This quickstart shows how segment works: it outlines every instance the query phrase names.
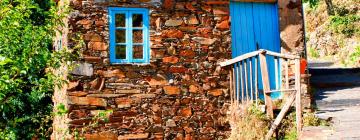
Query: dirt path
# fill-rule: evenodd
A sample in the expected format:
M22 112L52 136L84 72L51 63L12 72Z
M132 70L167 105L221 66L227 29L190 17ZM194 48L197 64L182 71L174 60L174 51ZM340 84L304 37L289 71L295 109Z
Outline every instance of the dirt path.
M315 89L315 97L317 109L316 115L321 118L326 119L331 119L332 125L331 127L305 127L305 136L301 137L302 139L325 140L360 140L360 70L354 70L325 69L312 71L312 77L311 81L312 85Z

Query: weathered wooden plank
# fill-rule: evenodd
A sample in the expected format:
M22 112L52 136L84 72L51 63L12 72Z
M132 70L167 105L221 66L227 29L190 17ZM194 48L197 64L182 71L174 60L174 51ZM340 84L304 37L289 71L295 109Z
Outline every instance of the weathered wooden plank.
M245 87L245 94L247 102L249 100L248 96L249 97L248 89L249 91L248 86L248 79L247 64L247 59L246 59L242 62L244 62L244 75L245 79L244 77Z
M283 58L292 59L296 59L301 58L299 56L287 54L283 54L271 51L261 49L258 51L264 52L265 51L267 55L279 57Z
M253 71L252 66L253 68L252 61L253 59L250 58L249 64L250 74L250 96L252 103L254 99L253 96L253 90L254 92L253 87L253 74L252 69Z
M279 90L275 90L267 91L266 93L280 92L289 92L296 91L296 89L283 89Z
M265 140L270 140L270 139L272 136L277 127L280 123L281 121L285 116L287 112L290 108L294 101L296 97L296 92L295 92L291 94L290 95L284 106L282 108L280 112L273 123L272 124L270 128L270 129L265 137ZM299 132L298 134L300 134Z
M274 58L275 72L275 79L276 89L279 89L279 82L280 84L279 79L279 74L280 76L279 69L279 63L278 62L279 58L275 56Z
M233 75L234 77L233 73L234 67L233 65L229 71L230 79L230 96L231 102L232 104L234 100L233 97L234 99L233 93L234 95L233 85L234 81L233 80Z
M284 65L285 69L285 88L288 89L289 89L289 60L288 59L284 59L284 63L285 67Z
M239 62L246 59L253 57L257 55L264 50L260 50L262 51L256 51L244 54L240 56L238 56L232 59L228 60L224 62L219 63L221 67L223 67L234 64L235 63Z
M300 63L300 59L296 59L295 62L295 87L297 91L296 94L296 116L297 130L298 134L300 134L302 129L302 114L301 97L301 80Z
M236 102L240 102L239 101L240 97L239 99L240 91L240 76L239 78L240 65L238 62L236 65L236 97L235 95L236 99Z
M255 80L255 91L256 105L258 105L258 92L259 94L258 89L258 57L255 57L255 78L254 76Z
M243 75L243 66L242 62L239 62L240 66L240 76L241 90L241 98L242 104L244 101L243 102L244 97L244 90Z
M268 72L266 60L266 56L265 53L261 53L259 54L260 62L261 76L263 85L263 89L264 93L265 101L267 115L271 118L273 118L273 114L272 101L270 94L265 92L271 91L270 90L269 76Z

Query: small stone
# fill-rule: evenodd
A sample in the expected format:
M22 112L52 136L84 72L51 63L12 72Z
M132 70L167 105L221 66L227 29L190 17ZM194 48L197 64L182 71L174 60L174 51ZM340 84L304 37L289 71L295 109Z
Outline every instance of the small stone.
M84 136L86 140L117 140L118 138L117 134L113 133L114 132L106 131L108 132L103 132L91 134L85 134Z
M81 96L85 96L89 93L81 91L75 91L73 92L68 92L67 95L70 96L75 96L80 97Z
M116 93L121 94L137 94L141 93L141 90L135 89L132 89L128 90L116 90Z
M96 51L106 51L107 49L107 47L104 42L92 42L92 41L88 43L88 48Z
M199 24L199 21L195 15L190 15L192 16L189 16L186 22L186 24L192 25L196 25Z
M169 68L169 72L174 73L184 73L188 70L182 66L174 66Z
M104 26L105 24L106 23L102 20L96 20L95 23L96 26Z
M197 42L204 45L213 45L211 44L215 43L216 39L205 38L201 37L193 37L192 39Z
M157 104L153 105L152 105L151 109L155 112L157 112L161 109L159 105Z
M121 71L118 69L114 70L110 70L104 71L102 72L103 76L108 78L113 77L124 78L125 77L125 73Z
M99 35L95 33L88 33L84 35L83 38L85 41L101 42L102 41L102 37Z
M168 83L167 80L161 77L153 77L155 78L151 78L149 82L148 80L149 85L151 86L166 85Z
M194 11L198 10L194 7L193 6L191 2L189 2L185 4L186 9L193 11Z
M101 62L102 58L101 60L101 57L91 56L85 56L83 57L86 62L90 62L97 63Z
M181 91L179 87L175 86L165 86L164 88L163 86L163 91L164 89L165 94L172 95L176 95L180 94Z
M172 30L165 30L162 32L162 36L164 37L171 38L183 38L184 35L182 31L174 29L170 29Z
M199 89L196 85L190 85L189 88L189 92L192 93L197 93Z
M131 106L133 102L134 101L128 98L117 98L115 101L117 105L118 108L126 108L131 107Z
M193 140L193 136L192 138L191 134L186 134L185 136L185 140Z
M107 98L115 98L125 96L127 95L121 94L90 94L86 96L88 97L92 97Z
M177 133L176 138L175 136L175 140L184 140L184 137L182 133Z
M216 23L216 28L219 29L229 29L230 28L229 21L230 20L225 20L221 22L217 24Z
M67 99L69 103L69 104L78 105L86 105L101 106L106 107L107 105L107 103L105 99L92 97L82 97L68 96Z
M100 91L103 87L105 83L105 79L103 78L96 78L96 79L90 82L90 87L93 89L99 90Z
M223 94L223 90L221 89L213 89L215 90L211 90L207 93L214 96L219 96Z
M172 9L174 3L173 0L164 0L163 3L163 7L168 10L171 9Z
M176 20L174 19L170 19L165 22L165 26L180 26L183 22L184 21L180 19Z
M161 18L157 18L155 22L156 28L156 30L161 30Z
M70 72L71 74L85 76L92 76L94 71L93 66L94 65L84 62L86 63L79 63L79 62L75 64L77 65L74 70Z
M86 19L82 19L84 20L79 20L76 24L82 25L84 27L82 28L89 29L90 29L93 22L93 21Z
M213 10L213 14L216 15L228 15L229 14L229 10L224 8L214 8Z
M185 50L181 51L179 55L185 57L190 58L194 58L196 54L195 53L194 51L190 50Z
M187 117L187 118L191 116L192 114L192 109L189 107L187 107L180 110L180 115L183 117Z
M141 139L147 139L149 137L149 133L139 133L137 134L127 134L118 136L118 140L126 140Z
M154 94L135 94L130 97L143 98L154 98L157 96Z
M176 127L176 124L174 120L172 119L168 119L166 122L166 126L169 127Z
M202 87L204 90L209 90L211 87L209 84L205 83L204 83Z
M169 63L174 64L178 62L179 60L180 59L174 56L170 56L168 57L164 57L163 60L164 63Z
M184 129L186 133L192 133L194 130L190 127L186 127L182 128Z
M69 82L68 85L67 90L75 90L78 85L79 85L79 81L74 81L76 82Z

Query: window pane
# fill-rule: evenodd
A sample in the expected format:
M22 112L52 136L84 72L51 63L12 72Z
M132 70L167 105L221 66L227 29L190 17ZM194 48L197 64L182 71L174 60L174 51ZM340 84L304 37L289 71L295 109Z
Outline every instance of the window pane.
M116 59L126 59L126 45L119 45L117 46L116 47Z
M143 23L143 18L142 14L133 14L132 17L133 23L133 27L142 27Z
M135 45L133 48L133 58L136 59L143 59L143 46L141 45Z
M125 14L116 14L115 17L116 27L125 27Z
M116 43L126 43L126 30L116 30Z
M133 43L143 43L143 37L142 30L133 30Z

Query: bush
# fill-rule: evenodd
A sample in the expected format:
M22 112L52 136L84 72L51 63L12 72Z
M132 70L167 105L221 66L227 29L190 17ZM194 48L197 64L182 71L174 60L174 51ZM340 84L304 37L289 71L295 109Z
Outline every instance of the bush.
M352 15L338 16L340 15L331 16L330 19L330 28L333 32L337 33L341 33L347 36L348 37L350 37L355 34L359 35L360 30L356 23L357 22L360 20L360 16L351 14Z

